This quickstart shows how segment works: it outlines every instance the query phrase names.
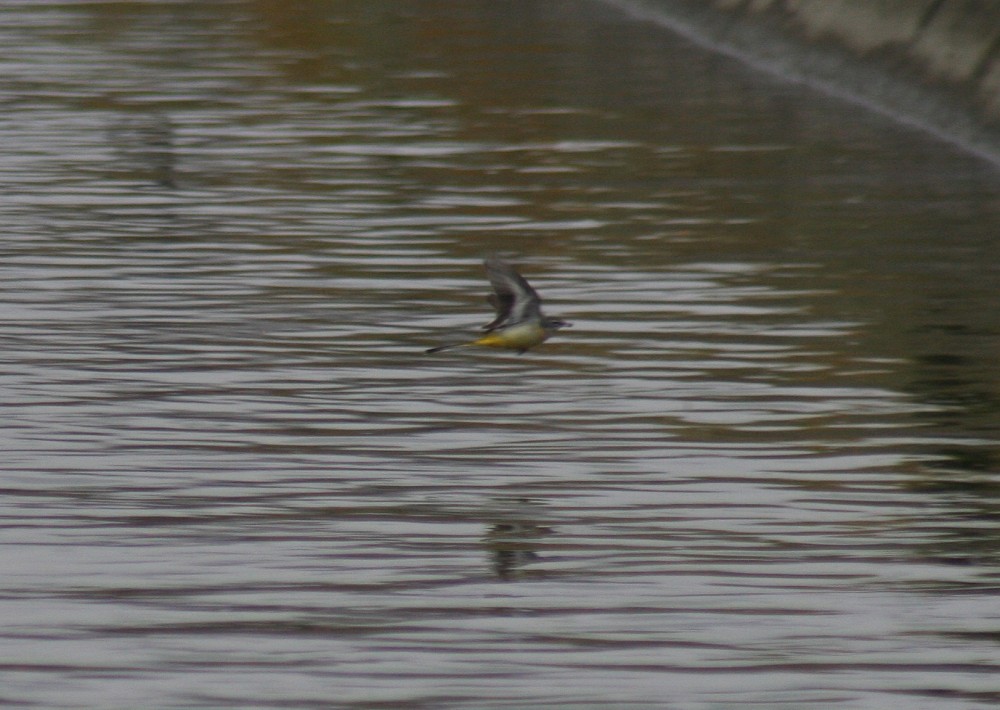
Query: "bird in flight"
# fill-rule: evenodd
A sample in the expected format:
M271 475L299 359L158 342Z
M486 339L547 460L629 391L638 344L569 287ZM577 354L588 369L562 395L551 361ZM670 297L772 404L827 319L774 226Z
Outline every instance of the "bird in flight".
M520 354L543 342L560 329L572 325L560 319L544 316L541 310L541 299L525 278L518 273L512 265L494 255L485 260L486 274L495 292L487 298L496 311L496 318L482 328L485 333L472 341L429 348L426 353L434 353L455 348L471 346L483 346L516 350Z

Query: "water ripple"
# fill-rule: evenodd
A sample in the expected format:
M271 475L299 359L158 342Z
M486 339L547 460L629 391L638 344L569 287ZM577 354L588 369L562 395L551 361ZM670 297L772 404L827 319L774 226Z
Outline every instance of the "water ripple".
M155 705L214 707L362 706L621 707L988 707L995 699L996 500L995 273L986 225L996 221L994 176L947 152L827 101L759 81L605 10L522 2L534 28L486 3L296 5L139 3L124 7L38 2L0 7L5 46L0 207L6 226L0 263L4 470L1 476L3 701L52 707ZM509 254L570 328L527 355L469 350L429 357L427 346L471 333L489 319L482 256Z

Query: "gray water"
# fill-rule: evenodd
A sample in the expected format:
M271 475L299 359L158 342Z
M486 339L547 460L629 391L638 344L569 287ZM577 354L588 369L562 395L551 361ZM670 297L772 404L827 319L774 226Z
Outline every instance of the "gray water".
M1000 700L1000 482L998 478L1000 299L1000 171L933 139L796 85L759 75L596 2L8 2L0 6L0 216L0 392L5 423L0 433L0 704L28 707L535 708L993 708ZM505 253L542 293L547 311L575 325L526 355L475 349L426 356L425 348L472 333L490 317L481 257Z

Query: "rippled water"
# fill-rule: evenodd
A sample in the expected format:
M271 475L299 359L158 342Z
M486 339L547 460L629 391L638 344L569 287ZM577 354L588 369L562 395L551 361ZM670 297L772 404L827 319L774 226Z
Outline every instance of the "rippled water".
M594 2L5 3L1 8L0 212L5 226L0 265L0 379L5 417L0 507L0 704L45 707L353 707L988 708L1000 701L1000 484L997 480L1000 178L993 168L857 109L757 75ZM423 354L489 320L480 258L495 251L512 257L570 329L527 355L476 351Z

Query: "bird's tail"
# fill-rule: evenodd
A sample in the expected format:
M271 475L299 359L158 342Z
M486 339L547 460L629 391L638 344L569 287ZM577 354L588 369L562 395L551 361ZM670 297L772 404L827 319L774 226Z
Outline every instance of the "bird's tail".
M460 348L469 346L473 344L472 342L463 342L461 343L447 344L430 348L425 351L428 354L432 354L448 350Z

